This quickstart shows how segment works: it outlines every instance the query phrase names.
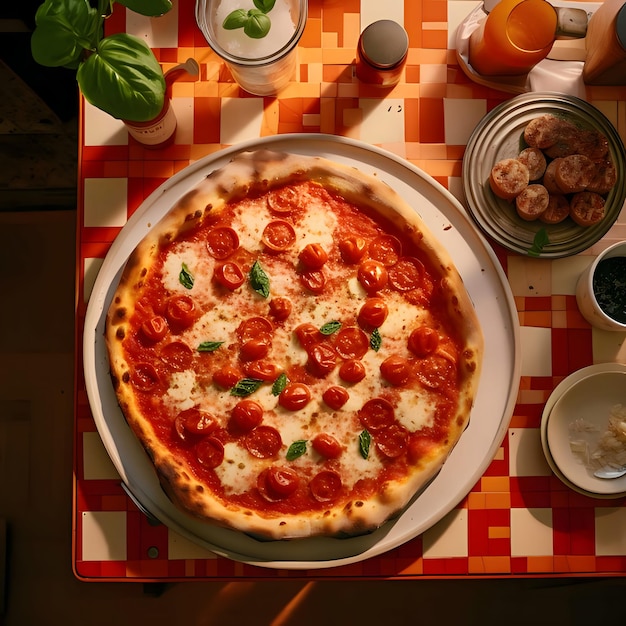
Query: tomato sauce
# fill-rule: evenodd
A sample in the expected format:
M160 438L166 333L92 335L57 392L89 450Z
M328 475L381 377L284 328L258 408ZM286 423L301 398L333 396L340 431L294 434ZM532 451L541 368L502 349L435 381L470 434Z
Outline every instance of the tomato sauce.
M241 248L234 215L252 201L243 199L226 211L181 235L181 241L202 242L207 254L217 263L236 262L247 281L233 287L218 278L215 289L226 297L235 290L249 289L248 277L255 261L270 268L280 261L280 255L294 246L298 227L308 208L300 199L307 196L331 208L337 219L332 248L307 247L294 272L294 281L301 280L306 298L336 287L335 281L344 280L346 275L358 276L372 301L380 300L366 318L372 323L359 324L356 309L351 322L336 333L321 337L317 331L307 348L307 335L297 336L310 357L306 366L292 363L285 367L271 363L271 344L277 327L287 327L292 303L280 302L281 294L272 294L263 308L250 306L251 319L238 327L237 335L214 349L208 345L205 352L183 342L184 333L204 312L192 287L182 297L163 288L162 281L168 250L164 247L146 278L140 303L131 320L132 332L123 340L128 362L136 365L131 376L141 411L151 419L158 436L167 447L184 457L217 496L253 509L281 513L324 509L333 500L355 501L383 488L386 482L407 474L408 466L419 461L417 450L428 450L430 444L446 439L450 417L458 395L457 372L453 357L461 345L453 324L449 322L437 273L415 240L420 238L415 233L401 230L367 210L359 209L311 182L303 185L303 191L285 201L280 191L269 192L266 203L275 217L258 236L263 246L257 254ZM301 389L314 384L352 361L358 364L370 348L370 333L391 313L383 310L386 294L395 290L409 303L426 308L442 324L438 330L448 338L450 359L433 354L412 355L405 363L389 362L386 376L393 385L427 389L439 399L434 423L417 433L409 433L393 418L393 405L398 402L392 388L382 401L391 405L391 418L380 409L361 420L372 436L371 454L382 460L382 469L376 479L358 480L351 489L337 483L336 462L328 459L313 470L308 466L287 498L267 499L272 485L282 484L284 489L292 489L290 474L263 477L246 492L238 495L227 494L215 470L197 461L199 435L182 436L172 409L165 401L173 373L193 370L197 382L209 390L216 388L216 374L229 367L243 376L247 367L252 371L284 372L291 385L301 385L287 409L297 411L311 400ZM219 444L243 443L247 435L228 426L230 414L215 407L218 426L210 435L214 444L204 455L219 454ZM273 465L288 464L282 451L273 455ZM338 268L337 277L326 283L327 267ZM258 383L272 384L265 376ZM163 334L163 319L167 327Z

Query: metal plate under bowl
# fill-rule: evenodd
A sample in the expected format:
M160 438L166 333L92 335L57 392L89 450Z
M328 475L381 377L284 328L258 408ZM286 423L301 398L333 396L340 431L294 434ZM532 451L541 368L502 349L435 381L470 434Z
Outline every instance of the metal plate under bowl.
M603 237L618 217L626 198L626 159L624 146L615 128L599 110L581 99L557 93L528 93L516 97L498 106L483 118L470 137L463 160L463 183L466 202L471 215L483 232L510 251L546 258L561 258L579 253L589 248ZM524 146L523 130L531 120L545 114L552 114L572 122L582 128L599 130L608 139L610 154L617 170L617 183L606 197L606 214L602 222L587 228L579 226L569 218L559 224L547 225L540 221L527 222L518 216L513 205L493 194L489 184L489 175L494 164L503 158L515 158ZM532 246L540 229L547 234L548 242L538 251Z

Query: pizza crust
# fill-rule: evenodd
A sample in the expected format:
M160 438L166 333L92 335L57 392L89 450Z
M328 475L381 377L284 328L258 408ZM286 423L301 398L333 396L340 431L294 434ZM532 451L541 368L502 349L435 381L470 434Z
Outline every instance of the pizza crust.
M376 177L365 175L356 169L320 158L261 150L239 154L226 166L213 172L182 198L162 220L154 226L129 257L107 316L106 338L113 384L123 413L129 425L148 453L165 492L176 505L193 516L264 539L286 539L315 536L353 536L374 530L403 510L411 500L438 472L467 425L479 380L483 347L482 334L472 302L448 253L427 228L414 210L392 189ZM460 395L448 439L425 456L401 479L387 483L382 491L363 499L355 498L322 509L293 514L275 513L243 508L213 494L185 459L171 454L139 407L130 379L132 365L127 361L123 341L132 331L130 323L146 277L156 256L183 233L216 216L231 202L299 181L315 181L327 189L331 189L347 200L391 222L424 251L441 276L441 283L451 318L464 347L459 356L458 370Z

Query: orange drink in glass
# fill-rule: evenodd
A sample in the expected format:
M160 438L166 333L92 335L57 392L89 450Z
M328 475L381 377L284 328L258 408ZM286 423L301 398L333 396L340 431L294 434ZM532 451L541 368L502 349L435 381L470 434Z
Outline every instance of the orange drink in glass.
M547 56L554 42L557 29L557 13L553 6L544 0L501 0L491 11L475 31L471 34L469 44L469 62L475 71L483 75L518 75L528 73L533 67Z

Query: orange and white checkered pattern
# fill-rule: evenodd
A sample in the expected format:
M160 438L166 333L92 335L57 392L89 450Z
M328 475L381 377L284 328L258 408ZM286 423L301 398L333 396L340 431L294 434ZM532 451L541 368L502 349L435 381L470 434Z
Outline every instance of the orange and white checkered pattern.
M324 570L282 571L245 565L212 555L164 526L151 524L126 495L96 431L85 393L79 350L83 319L92 284L112 241L141 202L164 181L194 161L237 142L283 133L328 133L353 138L385 148L421 168L462 199L461 163L466 142L479 119L510 95L472 83L457 66L454 48L454 29L478 3L465 0L309 0L309 19L298 50L297 77L279 98L260 98L243 92L205 42L194 20L194 0L178 0L169 15L153 20L125 13L118 8L106 27L111 31L124 30L143 36L166 70L192 56L201 66L200 80L186 79L174 83L172 103L179 123L174 145L152 152L129 138L122 123L84 103L80 152L78 254L79 273L74 500L74 566L76 575L83 580L160 580L300 577L311 578L390 578L474 576L626 574L626 507L623 500L594 500L571 491L552 474L542 453L539 430L543 405L556 385L571 372L595 362L626 361L625 338L590 329L577 310L574 294L576 279L598 250L626 237L626 217L624 213L602 241L582 255L555 261L524 258L494 247L510 281L521 323L522 379L517 403L506 437L493 462L469 494L447 517L422 535L392 551L357 564ZM357 81L353 71L358 33L373 20L387 18L403 23L409 35L410 49L402 81L388 93ZM588 97L626 136L626 88L598 87L589 90Z

